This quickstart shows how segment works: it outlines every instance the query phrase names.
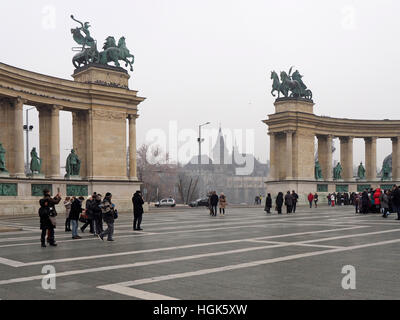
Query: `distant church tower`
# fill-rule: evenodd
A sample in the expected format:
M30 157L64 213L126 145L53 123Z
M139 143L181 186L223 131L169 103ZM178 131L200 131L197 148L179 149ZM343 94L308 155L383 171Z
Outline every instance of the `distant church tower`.
M225 139L224 139L221 126L220 127L218 136L217 141L212 151L213 159L213 164L219 164L221 165L226 164L230 164L231 162L230 158L230 154L225 144Z

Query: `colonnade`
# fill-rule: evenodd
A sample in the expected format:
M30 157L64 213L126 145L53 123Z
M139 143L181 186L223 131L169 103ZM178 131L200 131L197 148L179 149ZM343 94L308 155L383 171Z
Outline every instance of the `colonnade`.
M46 178L53 179L63 179L60 173L60 110L72 111L73 117L73 146L81 161L81 169L80 174L83 178L94 179L98 172L94 173L93 162L94 155L93 148L94 140L98 141L102 139L93 139L93 112L91 109L87 110L72 109L57 105L46 105L38 104L36 107L39 113L39 141L40 157L42 160L42 173ZM12 98L0 97L0 142L6 150L6 163L10 176L14 178L26 178L25 171L24 141L23 130L23 107L28 101L21 98ZM129 133L129 172L127 180L137 181L136 144L136 120L138 117L136 113L127 113L120 119L119 126L125 124L125 130L120 132L126 132L126 119L128 119ZM126 137L119 137L118 143L125 144L118 150L126 150ZM107 135L107 130L104 130L103 134ZM33 105L31 101L28 104Z
M309 148L311 143L300 143L305 141L304 137L297 137L298 132L295 130L287 130L278 132L270 132L270 174L269 181L291 180L300 178L314 180L314 172L309 170L305 170L307 166L314 165L314 152ZM311 137L312 141L315 136L318 138L318 157L322 172L323 180L328 181L333 181L333 156L332 147L334 138L339 138L340 144L340 162L343 169L341 178L345 181L354 181L353 166L353 150L354 136L338 136L322 134L317 134ZM374 136L368 136L363 138L365 142L365 158L366 180L371 181L377 180L377 140L380 137ZM400 136L391 137L392 145L392 181L400 181ZM305 178L298 175L302 172L307 172ZM306 157L304 153L309 153Z

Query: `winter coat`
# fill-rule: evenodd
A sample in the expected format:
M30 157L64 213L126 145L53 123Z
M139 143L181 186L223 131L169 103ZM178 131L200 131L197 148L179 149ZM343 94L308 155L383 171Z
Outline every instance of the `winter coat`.
M283 198L283 194L282 193L278 194L278 195L276 199L276 205L279 209L280 208L283 206L284 199Z
M221 209L225 209L227 204L227 201L226 196L222 195L219 198L219 206Z
M400 207L400 190L399 188L395 188L397 189L393 190L391 197L393 206L396 207Z
M136 193L135 193L132 199L134 214L135 215L139 215L143 214L143 206L144 202L143 199L140 194Z
M314 197L311 192L308 196L308 201L311 202L313 201Z
M380 196L380 200L381 208L385 208L388 209L389 207L389 198L387 194L383 193Z
M71 210L69 216L70 219L73 220L79 220L79 217L83 210L82 207L82 203L79 199L75 199L72 204L71 206Z
M114 206L112 203L110 198L105 197L101 204L101 207L103 219L106 223L110 224L114 223Z
M214 194L213 194L210 199L210 202L211 206L217 206L219 201L219 199L218 195Z
M272 207L272 199L269 195L266 199L266 202L265 209L271 209Z
M365 190L362 194L362 197L361 202L363 207L365 207L369 206L370 201L369 198L368 194Z
M298 198L299 198L297 194L298 193L292 193L292 196L293 204L296 204L298 202Z
M71 209L71 205L72 205L71 201L64 201L64 205L66 210L66 218L69 218L69 216Z
M50 220L50 217L56 217L57 213L55 207L61 200L61 198L57 197L52 198L48 196L45 197L39 201L40 207L39 211L40 221L40 229L42 230L44 229L55 228Z
M290 194L286 194L285 197L285 205L288 206L293 206L293 199L291 195Z
M100 209L101 201L102 200L93 200L91 203L91 210L94 218L101 218L102 214L101 207Z
M380 205L381 204L380 199L381 193L381 189L378 188L373 195L374 201L374 202L376 205Z
M88 217L89 220L92 220L94 217L92 209L92 204L94 201L93 199L89 199L86 201L85 210L86 208L86 213Z

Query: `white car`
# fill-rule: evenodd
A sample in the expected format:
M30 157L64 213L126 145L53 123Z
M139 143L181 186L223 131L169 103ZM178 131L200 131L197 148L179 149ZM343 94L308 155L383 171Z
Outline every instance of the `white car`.
M176 203L174 199L170 198L166 199L163 199L155 203L155 206L158 207L175 207L176 205Z

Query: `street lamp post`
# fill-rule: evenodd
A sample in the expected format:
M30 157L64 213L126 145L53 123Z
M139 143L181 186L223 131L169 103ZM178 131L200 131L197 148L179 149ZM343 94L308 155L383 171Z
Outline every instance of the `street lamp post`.
M201 135L201 129L202 127L210 124L210 122L208 122L199 126L199 136L198 140L199 146L198 165L199 171L199 180L201 177L201 145L204 140ZM201 188L202 190L201 182L199 186L200 193L201 195Z
M31 125L29 125L29 111L35 109L35 107L33 107L31 108L26 110L26 125L23 126L23 129L26 133L26 173L29 173L29 133L35 128Z

